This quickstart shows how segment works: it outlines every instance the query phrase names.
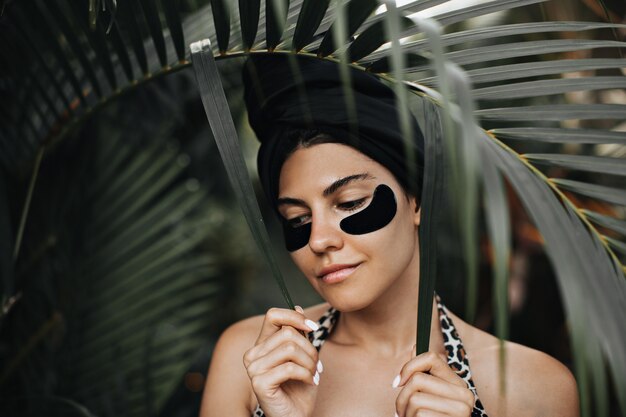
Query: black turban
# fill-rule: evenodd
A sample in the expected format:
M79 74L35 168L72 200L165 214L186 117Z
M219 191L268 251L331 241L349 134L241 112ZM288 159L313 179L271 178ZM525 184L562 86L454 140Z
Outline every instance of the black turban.
M338 64L314 58L300 56L296 58L300 73L296 75L292 72L288 56L282 54L250 55L243 70L244 96L250 124L261 143L258 155L258 169L261 182L268 200L274 204L278 196L278 184L281 167L287 157L294 149L294 143L289 143L295 130L312 129L332 137L338 142L350 145L387 168L404 188L419 198L421 191L424 141L422 133L415 119L411 117L413 140L411 144L412 159L416 165L413 170L408 168L406 146L402 136L396 97L392 90L372 75L361 70L350 68L350 75L354 100L356 107L356 126L347 107ZM415 178L408 178L411 172L415 174Z

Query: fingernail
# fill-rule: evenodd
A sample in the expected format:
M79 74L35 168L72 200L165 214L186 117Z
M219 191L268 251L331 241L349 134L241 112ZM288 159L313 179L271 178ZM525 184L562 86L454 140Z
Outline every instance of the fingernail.
M399 385L401 380L401 376L399 375L397 375L394 379L392 383L392 388L397 388Z
M320 328L319 327L316 323L309 319L306 319L305 321L305 325L311 329L312 331L316 331Z
M313 381L315 385L319 385L320 376L318 372L316 372L313 378Z
M394 414L394 417L399 417L398 413L396 411Z
M299 312L300 313L304 313L304 311L302 307L298 305L296 305L295 308L295 310Z
M317 371L320 373L322 373L324 369L322 362L319 360L318 359L317 366Z

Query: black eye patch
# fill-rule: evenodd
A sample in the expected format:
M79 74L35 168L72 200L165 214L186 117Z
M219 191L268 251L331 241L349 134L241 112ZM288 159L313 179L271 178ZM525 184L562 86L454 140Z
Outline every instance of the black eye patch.
M345 218L340 223L340 227L344 232L354 235L360 235L370 233L378 230L384 227L392 221L397 211L397 205L394 193L387 185L381 184L376 188L371 202L366 208L359 212ZM306 246L310 239L311 229L311 222L294 228L285 220L283 220L283 231L286 249L290 252L296 251Z
M307 223L301 226L295 227L291 226L286 220L283 220L283 230L284 238L286 249L290 252L298 250L306 246L310 238L311 232L311 222Z
M387 185L381 184L375 190L371 203L363 210L343 219L340 223L340 227L344 232L354 235L360 235L370 233L378 230L384 227L392 221L397 211L397 206L395 196L392 190Z

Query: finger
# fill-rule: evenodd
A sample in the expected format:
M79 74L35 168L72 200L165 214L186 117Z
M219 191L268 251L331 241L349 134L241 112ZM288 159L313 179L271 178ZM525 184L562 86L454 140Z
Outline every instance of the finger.
M251 380L252 386L255 392L260 392L277 389L280 385L288 381L299 381L306 384L313 385L319 385L319 379L315 380L315 378L309 371L309 370L292 362L286 362L272 369L265 373L259 375L255 375Z
M281 329L267 338L261 343L256 345L244 354L244 364L246 367L252 362L260 357L267 355L271 351L275 349L283 343L291 342L295 343L308 353L310 357L317 361L318 359L318 352L308 339L295 329L288 326L286 326Z
M450 368L444 358L431 350L415 357L405 364L401 370L399 379L394 380L394 386L396 382L399 386L403 386L412 375L417 372L429 373L448 382L461 387L466 387L466 383Z
M396 401L399 409L405 409L414 393L423 393L433 395L447 401L457 401L462 402L473 408L474 401L474 394L466 387L461 387L450 383L439 378L425 373L417 372L410 377L398 394Z
M449 415L430 410L424 409L420 409L417 413L409 417L450 417ZM409 416L407 413L407 417Z
M426 411L436 412L444 415L453 416L470 416L472 410L473 409L466 404L459 401L456 401L426 393L418 392L414 392L410 397L408 403L404 409L396 407L400 417L412 417Z
M287 342L282 344L275 349L271 351L266 355L259 358L251 363L247 368L248 373L250 377L264 373L284 363L291 362L309 370L312 376L317 372L317 361L312 358L298 345L294 342Z
M308 319L300 312L292 310L277 308L272 308L267 311L257 342L258 343L262 342L268 337L279 330L284 326L290 326L307 333L318 329L319 327L316 323Z

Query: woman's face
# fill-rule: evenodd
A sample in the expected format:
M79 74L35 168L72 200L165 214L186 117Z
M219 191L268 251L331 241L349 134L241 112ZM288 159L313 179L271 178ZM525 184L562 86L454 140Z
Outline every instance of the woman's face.
M339 311L354 311L366 307L381 296L399 280L418 273L419 253L417 229L420 220L414 197L409 199L391 173L384 167L351 147L342 144L326 143L296 150L283 165L280 176L278 205L280 213L293 228L306 227L310 222L310 235L305 233L304 246L290 252L293 260L319 294ZM391 201L380 196L385 194L377 192L375 211L370 205L376 189L383 189L388 186L395 196L396 209ZM354 215L368 209L377 213L358 217ZM355 224L355 219L360 234L355 234L355 228L346 227L347 223ZM379 216L387 216L388 222L376 221ZM340 221L352 216L346 223Z

